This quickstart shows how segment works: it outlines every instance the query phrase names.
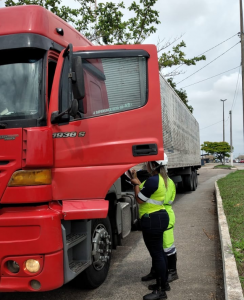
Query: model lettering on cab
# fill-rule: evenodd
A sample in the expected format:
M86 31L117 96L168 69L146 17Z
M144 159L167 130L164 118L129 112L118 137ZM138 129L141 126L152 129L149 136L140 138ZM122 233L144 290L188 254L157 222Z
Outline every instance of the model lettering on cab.
M77 136L77 132L61 132L57 133L53 133L53 138L70 138L68 137L72 138Z
M13 135L0 135L0 141L1 139L6 141L11 140L15 140L17 136L18 137L20 135L17 134Z

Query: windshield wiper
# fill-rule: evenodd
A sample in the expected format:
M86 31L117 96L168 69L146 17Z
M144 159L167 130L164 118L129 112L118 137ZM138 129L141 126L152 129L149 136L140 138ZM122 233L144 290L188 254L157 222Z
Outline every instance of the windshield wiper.
M7 128L7 124L5 123L0 123L0 129L4 129Z

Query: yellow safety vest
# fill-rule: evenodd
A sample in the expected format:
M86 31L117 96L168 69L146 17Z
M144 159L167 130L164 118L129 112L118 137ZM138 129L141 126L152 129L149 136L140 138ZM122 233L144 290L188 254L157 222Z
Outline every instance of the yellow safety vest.
M148 214L161 210L165 209L164 205L163 205L165 198L166 193L166 189L163 178L162 177L159 173L157 176L159 176L158 189L144 202L146 203L139 204L139 218L141 218L144 214ZM142 189L146 181L145 181L139 186L140 190Z

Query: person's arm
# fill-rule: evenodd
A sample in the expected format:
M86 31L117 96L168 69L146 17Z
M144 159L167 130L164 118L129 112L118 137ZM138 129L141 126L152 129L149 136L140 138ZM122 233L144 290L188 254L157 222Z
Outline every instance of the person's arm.
M131 182L134 186L135 197L138 204L139 204L146 203L138 198L139 191L140 193L140 189L139 187L141 183L137 176L137 172L135 170L131 170L133 171L131 172L133 177L133 179L131 179Z

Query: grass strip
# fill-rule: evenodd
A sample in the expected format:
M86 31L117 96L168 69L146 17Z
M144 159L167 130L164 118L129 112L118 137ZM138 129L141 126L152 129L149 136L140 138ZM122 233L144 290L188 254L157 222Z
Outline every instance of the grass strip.
M230 165L217 165L213 168L216 169L230 169L233 167Z
M223 203L224 211L226 216L229 229L232 246L233 253L235 257L240 280L242 288L244 294L244 171L242 170L228 174L225 178L218 180L218 185L222 199Z

